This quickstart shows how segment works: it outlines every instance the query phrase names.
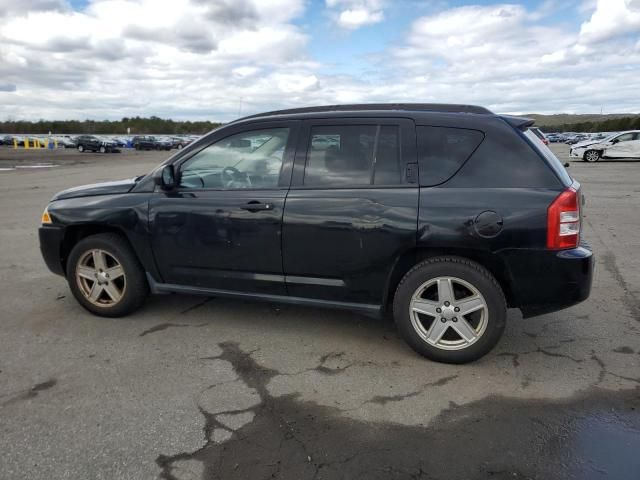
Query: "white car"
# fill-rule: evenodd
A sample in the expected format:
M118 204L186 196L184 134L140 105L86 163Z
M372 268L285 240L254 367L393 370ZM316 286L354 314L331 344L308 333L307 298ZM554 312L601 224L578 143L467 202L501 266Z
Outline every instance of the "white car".
M580 142L571 146L570 153L571 157L578 157L588 162L595 162L602 158L640 158L640 130L633 130L614 134L602 140L591 140Z

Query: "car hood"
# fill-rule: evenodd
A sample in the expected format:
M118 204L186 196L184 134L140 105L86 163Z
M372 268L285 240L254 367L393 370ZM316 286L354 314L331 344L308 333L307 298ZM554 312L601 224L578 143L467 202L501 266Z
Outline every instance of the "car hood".
M593 141L595 140L585 140L587 141L582 141L575 144L572 146L575 148L585 147L601 143L601 141L599 140Z
M53 197L52 201L73 198L101 195L119 194L128 192L135 186L137 177L118 181L105 182L75 187L61 191Z

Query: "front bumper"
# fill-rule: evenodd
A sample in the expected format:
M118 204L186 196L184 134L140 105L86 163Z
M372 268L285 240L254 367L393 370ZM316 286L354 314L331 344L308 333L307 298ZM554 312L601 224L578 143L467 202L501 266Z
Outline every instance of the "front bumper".
M594 265L594 258L592 250L584 241L580 246L574 249L556 251L542 250L511 250L505 256L512 280L512 289L514 294L515 306L519 308L525 318L564 309L586 300L590 294L592 285Z
M64 276L65 274L61 256L62 249L61 249L64 236L64 230L60 227L52 225L44 225L39 228L39 237L41 253L46 264L50 271L56 274Z
M570 156L572 157L583 158L583 156L586 150L586 148L585 148L579 147L581 148L571 148L570 151Z

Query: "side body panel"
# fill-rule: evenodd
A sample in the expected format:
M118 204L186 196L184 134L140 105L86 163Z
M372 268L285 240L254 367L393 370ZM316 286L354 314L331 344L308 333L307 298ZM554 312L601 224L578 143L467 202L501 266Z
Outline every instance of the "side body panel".
M367 118L337 119L306 120L297 151L291 190L287 197L283 225L283 262L288 291L291 296L337 301L382 305L387 278L396 258L405 251L415 246L418 193L417 183L387 187L374 185L362 185L355 188L305 187L303 179L311 126L317 125L370 125L380 124L401 125L401 157L403 177L408 163L415 163L415 127L411 120L392 118Z
M281 241L282 218L286 196L289 185L299 122L258 122L222 129L201 145L201 149L231 135L263 129L286 127L290 129L287 146L283 154L283 162L277 186L269 189L251 188L222 189L180 187L168 192L158 190L152 195L149 211L149 217L152 248L163 282L176 285L277 295L287 295L282 266ZM187 155L175 164L176 171L191 155Z
M57 263L61 260L61 249L65 236L75 227L97 226L117 230L126 236L132 246L145 270L158 277L158 272L153 257L149 241L148 218L149 193L123 193L125 194L103 195L58 200L51 203L48 208L49 213L53 221L53 226L41 227L41 241L44 234L53 241L57 240L56 245L47 247L51 255L57 255ZM46 263L55 262L55 258Z
M440 186L421 188L418 228L418 245L425 248L451 250L473 257L491 258L502 271L512 291L511 306L518 307L551 301L562 297L563 292L551 291L567 284L567 279L562 277L560 263L556 260L558 253L546 249L547 222L547 208L566 186L542 156L531 152L529 143L520 133L498 119L486 121L479 125L462 117L434 116L431 124L459 128L481 128L485 134L485 139L454 176ZM504 151L517 152L518 158L525 156L532 165L522 164L528 168L510 168ZM549 280L557 273L558 282Z

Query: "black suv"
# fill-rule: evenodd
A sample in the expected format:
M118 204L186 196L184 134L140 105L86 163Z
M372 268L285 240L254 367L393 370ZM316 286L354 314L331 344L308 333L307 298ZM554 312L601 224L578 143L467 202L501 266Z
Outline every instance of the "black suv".
M115 143L90 135L82 135L77 137L74 142L79 152L83 152L88 151L104 153L110 152L115 153L120 151Z
M401 335L418 353L439 361L460 363L479 358L497 343L505 327L507 307L519 308L525 317L569 307L589 297L594 259L591 250L580 241L582 195L579 186L556 158L529 129L533 120L496 115L481 107L455 105L385 104L333 106L278 111L243 118L214 131L175 154L150 173L134 179L71 189L57 194L45 210L39 234L43 257L51 271L67 277L71 290L82 306L100 316L128 315L142 305L148 293L186 293L349 309L370 314L392 312Z
M171 150L172 146L172 142L168 141L162 141L156 137L150 136L135 136L132 140L133 147L137 150Z

